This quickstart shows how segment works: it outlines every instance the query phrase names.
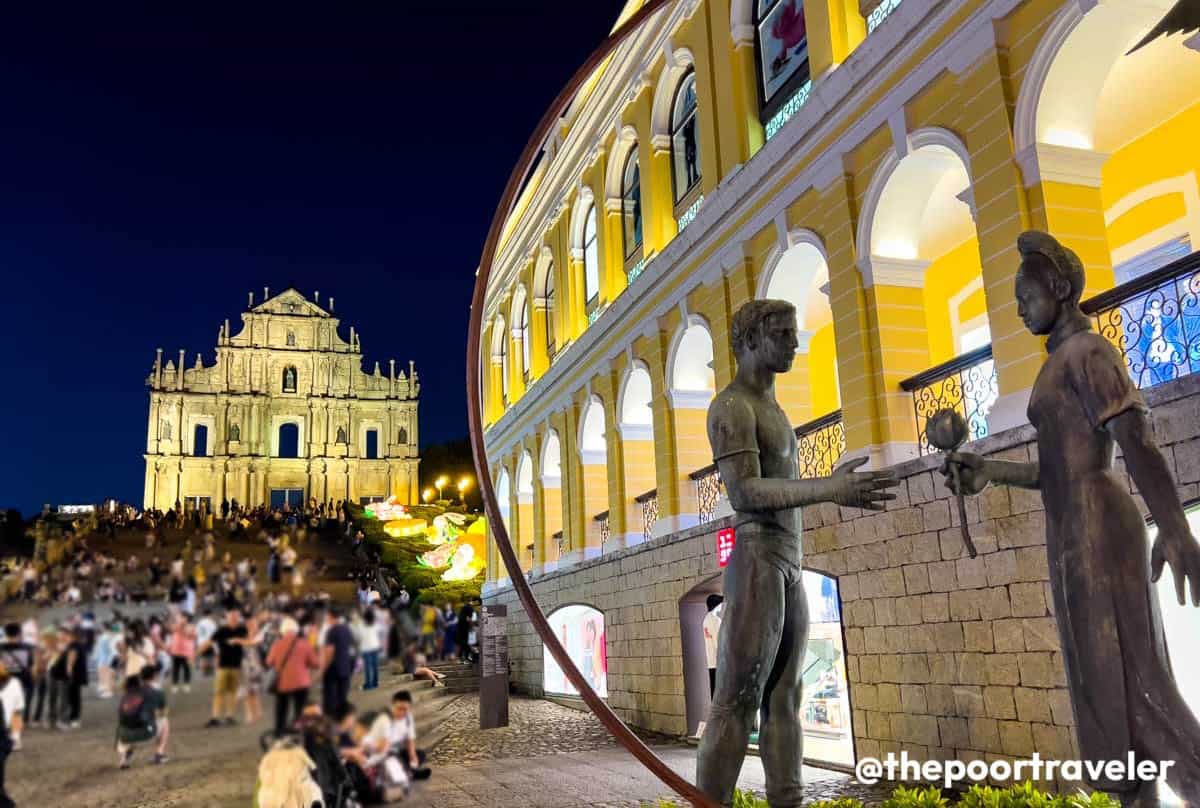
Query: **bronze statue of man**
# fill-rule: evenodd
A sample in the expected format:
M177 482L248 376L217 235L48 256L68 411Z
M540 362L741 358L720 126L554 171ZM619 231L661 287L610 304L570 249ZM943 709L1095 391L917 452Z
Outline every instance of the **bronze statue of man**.
M1178 690L1169 661L1156 592L1152 586L1169 562L1179 602L1183 606L1189 581L1193 604L1200 605L1200 546L1192 536L1168 464L1154 442L1148 411L1117 350L1093 329L1079 307L1085 272L1078 256L1045 233L1030 230L1017 240L1022 262L1014 284L1019 316L1033 334L1047 337L1048 358L1034 383L1027 414L1038 435L1038 460L1034 463L999 461L964 452L950 453L941 470L951 491L977 495L989 482L1040 490L1045 508L1049 576L1082 760L1125 760L1131 750L1139 760L1175 761L1165 774L1168 783L1187 804L1200 804L1200 725ZM1120 793L1124 805L1158 806L1157 783L1100 778L1089 783L1097 789ZM1158 537L1148 553L1146 524L1131 494L1112 470L1115 441L1123 450L1126 467L1158 526ZM958 467L960 484L954 484L951 463Z
M825 501L880 511L895 495L885 490L898 484L889 472L856 473L866 458L846 463L829 478L800 479L794 428L775 398L775 376L791 369L799 341L795 307L782 300L754 300L740 307L731 322L731 340L738 367L735 379L715 397L708 411L707 429L713 454L735 515L737 545L724 574L725 611L719 639L715 693L698 756L698 788L723 806L730 805L756 714L761 710L763 721L759 738L769 804L774 808L789 808L802 805L802 733L800 719L802 672L810 621L802 581L801 506Z

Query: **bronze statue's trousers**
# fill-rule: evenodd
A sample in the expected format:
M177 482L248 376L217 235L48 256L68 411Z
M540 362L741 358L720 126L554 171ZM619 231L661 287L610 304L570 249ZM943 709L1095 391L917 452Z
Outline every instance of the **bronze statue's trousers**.
M802 732L800 718L802 675L809 625L809 615L798 552L786 549L788 543L799 542L794 536L762 537L757 535L740 538L724 574L725 609L719 637L716 691L698 753L698 788L723 806L730 806L757 711L761 709L762 717L759 745L766 777L767 799L772 808L790 808L801 805L803 793L802 768Z

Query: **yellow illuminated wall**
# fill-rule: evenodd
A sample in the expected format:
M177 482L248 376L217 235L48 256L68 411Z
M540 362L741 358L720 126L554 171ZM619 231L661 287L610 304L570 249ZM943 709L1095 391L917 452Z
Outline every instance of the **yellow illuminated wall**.
M1110 222L1107 229L1109 247L1115 253L1127 245L1175 223L1190 216L1185 188L1191 191L1193 209L1196 205L1197 177L1200 173L1200 104L1196 104L1118 150L1110 157L1103 168L1101 194L1105 209L1109 210L1136 192L1154 184L1167 181L1163 194L1149 197ZM1190 210L1192 221L1200 215L1200 211ZM1140 244L1137 252L1157 245Z
M954 358L958 354L952 320L956 316L960 325L985 312L986 307L982 288L957 304L957 311L951 312L951 303L967 285L981 277L978 240L972 237L946 253L931 264L925 273L924 303L929 345L929 365L937 365Z

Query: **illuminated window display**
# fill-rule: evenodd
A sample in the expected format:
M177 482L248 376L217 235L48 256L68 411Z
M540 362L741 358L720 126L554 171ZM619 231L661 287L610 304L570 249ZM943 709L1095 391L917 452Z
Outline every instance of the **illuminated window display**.
M607 662L603 613L586 605L575 604L563 607L547 617L551 627L567 651L571 659L599 696L607 699ZM579 692L571 684L548 650L544 646L544 673L543 688L547 694L556 695L578 696Z
M847 765L854 765L854 750L850 714L849 692L846 672L838 587L836 579L807 569L804 573L804 584L809 606L810 628L803 680L802 723L804 731L804 754L807 759Z

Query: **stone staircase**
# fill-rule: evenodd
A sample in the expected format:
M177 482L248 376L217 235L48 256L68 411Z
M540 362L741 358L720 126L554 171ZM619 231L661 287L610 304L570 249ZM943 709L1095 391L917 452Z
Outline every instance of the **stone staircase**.
M385 677L379 685L389 693L403 689L409 691L413 699L413 709L416 720L416 732L420 748L430 751L446 736L448 729L445 724L450 715L449 708L462 698L462 692L450 692L448 688L434 687L432 682L421 680L414 680L410 674L392 674Z
M480 684L480 670L478 666L464 663L454 660L429 663L428 667L446 677L442 682L445 686L444 691L451 694L459 694L478 693Z

